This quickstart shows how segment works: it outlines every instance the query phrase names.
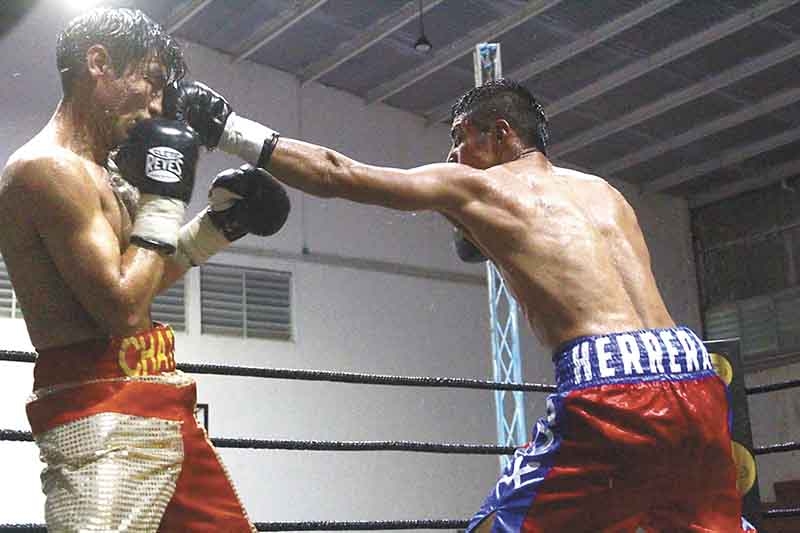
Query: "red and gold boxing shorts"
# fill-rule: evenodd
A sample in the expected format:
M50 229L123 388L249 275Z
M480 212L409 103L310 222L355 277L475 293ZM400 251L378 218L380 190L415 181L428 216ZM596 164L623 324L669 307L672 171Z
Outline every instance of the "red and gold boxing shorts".
M709 355L700 339L688 328L669 328L578 338L563 345L555 354L557 392L547 398L547 415L537 422L532 441L517 451L478 513L472 518L467 531L473 530L486 518L494 516L492 532L569 533L702 532L727 533L742 532L741 501L736 488L736 474L732 455L726 387L713 371Z
M125 532L255 532L231 482L205 432L195 420L196 388L193 380L176 369L174 354L174 334L168 326L156 325L153 329L128 337L91 341L39 352L34 369L34 392L27 406L27 415L45 467L41 475L43 492L46 496L45 513L48 531Z

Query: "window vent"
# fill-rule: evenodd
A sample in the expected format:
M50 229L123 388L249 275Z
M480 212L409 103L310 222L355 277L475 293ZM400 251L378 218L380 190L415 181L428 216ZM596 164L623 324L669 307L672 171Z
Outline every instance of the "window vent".
M245 338L257 338L287 340L292 340L291 303L291 272L242 268L209 264L201 267L201 320L203 333L238 336Z
M706 338L713 340L740 337L742 353L745 357L759 355L800 353L800 288L792 288L767 295L742 300L714 307L705 312L704 317Z
M16 296L13 290L10 278L5 265L5 264L0 256L0 317L5 318L22 318L22 314L17 301Z
M722 305L706 311L704 319L706 332L706 337L711 340L731 339L740 337L739 317L737 305L735 303Z
M151 307L151 312L153 320L170 325L176 331L185 331L186 314L185 311L185 285L184 278L180 278L167 290L155 298Z

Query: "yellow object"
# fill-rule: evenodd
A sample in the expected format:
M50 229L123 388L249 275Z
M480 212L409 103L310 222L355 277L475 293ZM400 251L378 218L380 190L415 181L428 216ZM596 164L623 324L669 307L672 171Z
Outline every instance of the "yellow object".
M756 466L754 458L747 448L735 441L732 441L732 455L736 466L737 474L736 482L738 491L742 496L749 492L754 484L756 477Z
M712 365L715 371L727 386L732 382L733 376L733 370L731 365L725 356L717 353L711 352L709 355L711 359Z

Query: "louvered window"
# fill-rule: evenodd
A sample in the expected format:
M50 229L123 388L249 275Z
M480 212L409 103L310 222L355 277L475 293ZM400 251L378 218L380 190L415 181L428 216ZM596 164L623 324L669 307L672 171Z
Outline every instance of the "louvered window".
M705 335L710 340L740 337L742 353L745 357L757 355L800 352L800 288L792 288L765 296L756 297L718 306L708 310L704 313Z
M201 267L201 293L202 333L233 335L248 338L260 338L286 340L292 339L291 304L291 273L280 271L253 269L209 264Z
M183 277L176 282L166 291L155 298L151 307L151 313L154 321L169 324L176 331L185 331L185 283Z
M0 256L0 317L9 318L22 318L22 314L17 301L15 293L12 288L11 282L4 262Z

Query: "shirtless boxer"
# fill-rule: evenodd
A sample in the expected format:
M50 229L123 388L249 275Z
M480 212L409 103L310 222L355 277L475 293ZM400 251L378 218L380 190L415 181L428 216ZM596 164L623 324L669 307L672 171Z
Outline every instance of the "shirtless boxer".
M403 210L435 210L461 228L465 240L458 243L459 256L472 260L485 255L497 265L520 303L535 334L554 354L558 392L548 399L548 415L537 423L532 442L520 450L469 525L469 531L587 532L682 531L740 532L742 528L728 422L725 386L714 373L704 345L690 329L676 326L665 305L652 274L649 253L633 210L620 193L599 177L553 166L546 157L547 127L543 109L525 88L504 79L469 91L453 106L451 135L453 143L447 162L405 170L363 164L323 147L280 137L276 131L237 115L220 95L200 83L184 81L167 88L165 114L188 122L208 147L218 147L266 169L282 182L317 196L336 197Z
M248 166L220 173L212 182L208 208L181 227L192 189L199 146L196 133L183 123L160 118L164 85L182 77L186 67L180 46L140 10L98 9L72 20L59 37L56 54L64 95L47 125L9 158L0 183L0 246L31 337L38 354L34 372L34 393L26 408L45 468L42 477L48 531L215 532L254 531L211 444L193 417L196 395L194 380L175 370L174 335L168 326L152 323L149 309L155 295L195 266L249 231L265 235L277 231L285 220L290 206L284 189L262 171ZM113 174L106 167L110 152L118 147Z

